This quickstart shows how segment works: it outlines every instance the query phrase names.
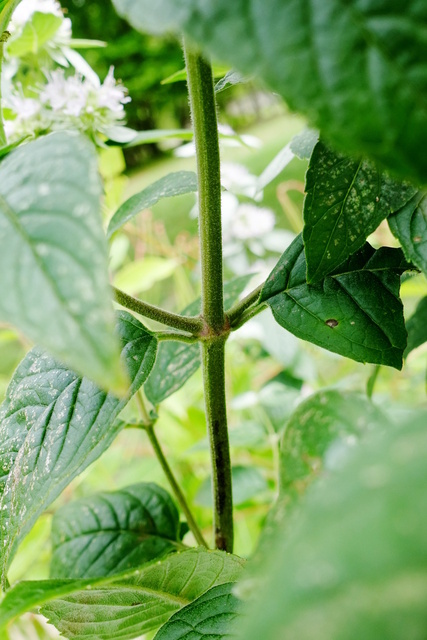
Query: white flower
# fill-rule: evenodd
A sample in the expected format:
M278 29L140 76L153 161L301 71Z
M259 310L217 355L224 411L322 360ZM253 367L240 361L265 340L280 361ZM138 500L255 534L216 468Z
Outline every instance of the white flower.
M115 113L124 113L123 105L131 101L131 98L127 96L125 88L121 85L116 83L114 76L114 68L111 67L103 83L97 92L97 99L98 107L102 108L106 108Z
M89 85L78 76L73 75L66 78L64 71L62 69L53 71L49 74L47 83L39 95L42 102L56 112L61 112L66 115L78 117L82 114L87 104L89 92Z
M244 240L261 237L266 234L272 231L275 225L275 216L273 211L267 208L258 207L250 203L244 203L239 205L236 216L232 222L231 229L233 236L238 239Z
M21 0L20 4L18 5L13 14L10 24L9 29L12 33L16 28L21 27L31 18L33 14L37 12L44 13L51 13L62 18L63 14L60 4L57 0Z

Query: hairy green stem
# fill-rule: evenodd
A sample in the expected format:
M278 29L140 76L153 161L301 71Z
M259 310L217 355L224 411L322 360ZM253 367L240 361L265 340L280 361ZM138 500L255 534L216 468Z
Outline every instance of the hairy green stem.
M202 335L203 339L201 345L206 419L210 442L213 485L215 547L230 552L233 548L233 514L231 468L226 411L224 346L230 329L224 311L223 293L220 158L213 75L211 66L191 44L184 40L184 50L187 72L188 88L196 149L198 182L199 228L202 280L202 315L205 325Z
M144 427L154 451L176 499L186 517L187 523L197 542L201 546L209 548L194 518L184 495L168 463L154 430L154 424L149 415L142 397L141 393L138 391L135 397L141 416Z
M201 343L202 357L202 363L205 397L206 417L209 435L212 464L212 483L214 502L214 524L215 544L216 548L232 552L233 548L233 511L231 465L230 452L227 425L225 388L224 356L225 338L220 337L213 341L205 341Z
M227 315L230 325L237 322L244 311L253 305L257 303L265 283L262 283L255 289L251 292L244 298L242 300L238 301L228 310Z
M188 87L196 150L198 183L199 225L199 231L201 250L202 294L202 315L208 327L212 332L219 333L223 331L224 325L222 258L220 158L219 149L218 132L213 77L210 64L192 46L185 42L184 49L187 71Z
M262 303L257 305L250 307L239 316L237 318L230 328L233 332L242 326L251 319L267 308L267 303Z
M174 341L183 342L189 344L194 344L200 339L196 336L190 336L175 332L171 331L166 331L164 332L154 332L154 335L158 341L162 342L167 341Z
M142 301L114 287L113 288L116 301L122 306L135 312L141 315L176 329L191 333L198 334L202 329L203 324L200 318L196 317L187 317L172 313Z

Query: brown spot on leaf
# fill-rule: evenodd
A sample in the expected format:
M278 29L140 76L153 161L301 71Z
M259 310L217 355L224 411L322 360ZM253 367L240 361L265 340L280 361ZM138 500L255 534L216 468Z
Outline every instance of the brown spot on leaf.
M332 328L336 327L339 324L337 320L333 319L328 319L325 324Z
M421 236L414 236L413 238L413 242L416 243L422 242L420 241L422 240Z

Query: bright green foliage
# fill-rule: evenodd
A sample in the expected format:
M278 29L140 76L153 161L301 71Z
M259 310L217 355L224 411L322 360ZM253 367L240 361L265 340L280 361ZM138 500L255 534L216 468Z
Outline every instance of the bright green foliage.
M277 322L298 337L357 361L388 365L400 369L407 338L403 315L403 308L399 297L400 275L408 266L400 249L382 248L376 252L367 242L363 248L317 285L306 284L306 264L302 239L299 235L282 256L266 282L261 295L261 301L267 301Z
M118 334L122 343L122 357L132 383L127 396L120 399L101 390L90 380L80 377L39 348L33 349L24 359L13 376L0 412L0 466L2 470L0 481L0 563L3 583L10 562L19 543L41 513L71 481L108 448L122 426L114 420L133 394L142 386L154 363L157 342L138 320L126 312L118 313Z
M369 155L402 175L426 183L427 161L424 151L427 141L427 83L425 45L426 4L420 0L367 2L360 0L343 4L342 0L272 0L267 4L262 0L252 0L249 8L247 0L204 2L200 0L163 0L155 5L148 0L113 0L118 12L125 17L139 30L159 33L184 30L217 59L224 60L243 73L256 74L284 96L291 108L300 111L335 144L350 153Z
M151 483L143 483L126 487L119 491L99 494L69 503L57 511L53 519L52 528L52 541L53 553L50 573L52 578L86 578L108 576L140 565L181 547L179 514L175 505L168 493L160 487Z
M363 246L368 236L377 228L381 221L402 207L416 192L416 188L395 181L379 169L371 162L364 160L354 160L330 150L321 140L316 146L312 154L306 178L306 197L304 205L304 230L303 235L307 265L307 282L319 282Z
M42 608L42 612L57 628L62 634L71 639L82 639L92 635L101 640L125 640L134 638L151 629L155 629L165 622L172 614L191 602L213 586L235 580L241 573L243 561L237 557L218 552L209 552L201 548L172 555L163 560L142 568L106 586L93 584L90 592L81 591L47 604Z
M417 192L402 208L389 218L388 222L392 232L400 242L406 257L410 261L419 268L427 275L427 196L421 192Z
M235 637L232 628L234 622L238 615L240 604L239 600L232 594L233 582L214 587L177 613L172 616L156 635L154 640L221 640Z
M419 303L414 313L406 323L406 326L408 334L408 340L405 355L406 356L413 350L427 342L427 297L423 297Z
M187 380L197 371L201 363L200 348L198 344L191 345L179 342L166 341L160 345L155 365L144 387L145 392L148 398L155 406L182 387ZM224 305L227 310L239 297L251 278L250 275L236 278L224 285ZM186 307L181 313L185 316L194 316L200 313L201 300L199 298Z
M54 35L58 30L62 23L61 18L50 13L35 12L30 19L25 25L22 31L17 38L12 38L8 44L8 55L20 57L29 54L37 54Z
M419 419L399 428L385 424L385 433L360 448L346 465L310 490L292 530L287 536L279 535L271 551L274 567L268 586L263 588L257 603L251 603L249 618L240 636L246 640L295 640L336 640L377 640L382 637L391 640L424 639L427 625L427 610L425 606L427 595L427 551L425 533L427 522L427 475L425 456L427 445L426 416L422 415Z
M368 435L378 429L384 420L384 416L366 396L358 393L327 390L318 393L310 397L297 408L286 425L280 448L280 481L282 498L292 501L300 497L322 471L338 468L346 462L351 448Z
M123 204L114 215L109 224L108 233L109 237L117 230L143 210L151 207L158 202L161 198L171 197L197 191L197 178L195 172L184 171L180 171L163 177L139 193L134 195Z
M2 162L0 168L0 234L2 249L0 253L0 319L11 323L67 364L107 388L123 391L125 387L119 360L119 350L113 335L113 313L107 275L107 249L99 212L101 189L95 152L89 143L81 136L57 133L27 144L11 152Z
M168 619L170 615L188 604L214 586L234 581L240 576L244 561L236 556L217 551L210 552L200 548L171 555L166 558L123 573L119 576L86 580L55 580L20 582L9 590L0 606L0 631L14 618L28 610L42 607L41 612L53 621L59 630L70 639L94 636L99 640L131 639L150 629L155 629Z

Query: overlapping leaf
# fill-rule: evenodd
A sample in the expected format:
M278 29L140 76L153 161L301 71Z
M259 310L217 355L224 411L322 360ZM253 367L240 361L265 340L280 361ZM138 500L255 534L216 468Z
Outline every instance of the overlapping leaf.
M152 483L142 483L126 487L119 491L104 493L72 502L59 509L54 516L52 524L52 540L53 552L51 564L51 578L86 578L108 576L133 568L158 557L181 548L179 513L169 494L162 488Z
M75 369L107 388L124 392L125 384L119 361L119 349L113 334L114 321L107 267L107 249L99 212L101 191L96 155L88 141L79 136L66 133L55 133L24 145L13 151L0 163L0 319L16 326L32 340Z
M304 230L303 235L307 265L307 282L319 282L363 246L367 238L378 226L380 222L399 209L414 196L416 189L410 185L398 182L376 167L374 163L366 160L355 160L332 151L321 140L316 146L312 154L306 178L306 190L307 194L304 205Z
M284 534L277 530L276 543L270 546L271 571L268 580L256 602L251 602L247 610L249 617L239 636L242 640L295 640L329 640L333 639L362 640L407 640L408 636L422 640L427 626L427 559L425 533L427 525L427 471L425 463L427 444L426 415L422 413L397 429L385 422L382 435L363 444L343 467L309 490L291 531Z
M363 248L317 285L306 284L306 265L302 239L299 235L282 256L267 280L260 299L268 303L277 322L298 337L357 361L388 365L400 369L407 338L403 315L403 308L399 297L400 275L408 266L400 249L382 248L376 252L367 242Z
M422 270L427 277L427 195L421 192L417 192L402 208L389 218L388 222L391 230L400 243L407 259Z
M408 334L408 340L405 355L406 356L413 350L427 342L427 297L423 297L419 303L414 313L406 323L406 326Z
M201 363L200 348L198 344L190 344L168 341L160 345L155 365L144 387L145 392L148 398L155 406L182 387L187 380L197 371ZM234 279L224 285L224 302L225 308L229 308L238 298L251 278L251 276L243 276ZM194 316L199 314L201 302L198 298L182 311L182 315Z
M80 377L40 349L35 347L24 359L13 376L0 411L0 562L3 581L9 564L18 544L30 529L38 516L59 494L69 482L98 457L111 443L121 426L115 419L130 397L145 381L154 363L157 341L135 318L126 312L120 312L118 316L117 332L122 342L122 358L127 368L131 384L127 397L120 399L99 389L92 381Z
M345 462L349 449L384 423L384 416L376 406L364 395L352 392L343 392L336 390L327 390L315 394L299 405L286 425L280 448L280 475L281 495L291 501L300 497L315 478L325 469L334 469Z
M179 171L165 176L130 198L123 204L119 208L110 221L108 229L108 237L143 210L148 208L157 203L160 199L189 193L197 191L197 178L195 172L185 171Z
M239 614L240 602L232 592L234 586L232 582L214 587L172 616L156 635L154 640L223 640L235 637L233 626Z
M263 0L244 0L207 2L200 0L163 0L154 4L149 0L113 0L117 10L139 30L160 33L167 31L186 32L214 57L225 61L243 73L255 74L284 96L291 108L306 114L313 126L319 129L339 148L355 155L368 155L401 174L425 184L427 172L427 157L424 150L427 145L427 87L425 31L427 20L427 7L423 1L389 2L382 0L376 2L332 0L271 0L267 3Z

